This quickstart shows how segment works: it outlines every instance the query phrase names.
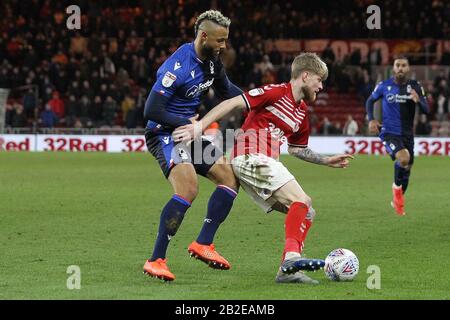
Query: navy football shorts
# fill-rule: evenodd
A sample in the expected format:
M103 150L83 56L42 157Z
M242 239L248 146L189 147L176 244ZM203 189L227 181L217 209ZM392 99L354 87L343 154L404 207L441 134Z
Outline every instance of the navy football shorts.
M409 165L412 165L414 161L414 138L411 136L402 136L390 134L385 133L381 138L383 140L383 144L386 150L390 155L392 160L396 160L395 156L397 152L401 150L406 148L410 154L410 158Z
M192 163L195 169L196 173L206 177L206 176L210 169L223 154L217 147L208 140L204 138L195 141L187 145L184 143L174 143L174 142L170 133L154 133L150 130L146 129L145 134L146 144L149 151L155 158L158 162L166 178L168 177L172 168L179 163Z

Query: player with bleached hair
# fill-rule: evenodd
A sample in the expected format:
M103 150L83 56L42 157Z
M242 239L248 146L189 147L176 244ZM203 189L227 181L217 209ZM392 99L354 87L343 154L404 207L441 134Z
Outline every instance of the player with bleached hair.
M283 164L278 160L282 138L287 140L289 153L302 160L335 168L346 168L353 157L347 154L328 156L316 153L308 147L309 131L308 113L305 101L312 102L316 99L316 94L323 88L322 83L327 77L328 71L326 64L314 53L302 53L294 59L291 69L291 80L287 83L267 85L250 91L221 103L209 112L201 121L182 126L174 131L173 136L176 141L185 141L195 137L211 123L221 118L235 109L247 109L249 113L242 127L242 131L237 134L231 158L233 170L243 188L264 211L276 210L287 214L285 222L285 242L281 265L276 276L276 283L318 283L302 271L316 270L324 266L324 261L319 259L306 259L301 256L305 240L315 215L311 199L305 192L295 178Z
M174 193L162 210L158 232L152 255L144 264L144 272L154 277L167 281L175 280L175 275L168 269L166 255L169 242L176 233L187 211L198 194L197 174L204 176L218 186L211 196L203 226L197 239L189 245L188 250L191 255L206 263L213 268L226 270L231 267L230 263L215 250L213 239L220 225L227 217L231 209L238 190L238 184L233 174L231 166L222 155L221 151L216 148L206 139L201 141L201 150L212 149L210 159L196 158L191 145L173 142L171 134L176 127L189 124L196 118L197 110L209 89L213 88L219 97L226 99L240 95L242 91L229 80L219 57L220 53L225 49L229 33L230 20L219 11L210 10L203 13L197 18L194 28L196 39L179 47L161 66L157 72L157 79L151 90L145 105L144 116L148 121L145 133L146 142L148 149L158 162L165 176L172 186Z

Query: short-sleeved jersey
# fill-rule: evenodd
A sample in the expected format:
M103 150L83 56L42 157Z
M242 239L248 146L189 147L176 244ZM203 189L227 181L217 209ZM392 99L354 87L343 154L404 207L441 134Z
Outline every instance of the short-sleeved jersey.
M393 77L379 83L375 88L371 95L372 99L375 100L382 98L382 117L383 126L380 134L388 133L398 135L413 136L413 126L416 109L416 103L412 100L411 91L413 89L417 92L421 100L425 102L424 91L421 85L415 80L408 80L403 84L397 84Z
M206 95L210 87L213 87L217 94L223 98L230 98L227 91L229 81L219 58L215 59L202 61L197 56L193 42L181 46L161 65L157 72L157 78L152 88L155 91L169 99L166 110L174 115L189 118L195 115L204 95ZM147 128L152 129L162 127L157 123L150 120L147 124Z
M276 159L279 157L281 144L286 140L289 146L307 147L309 138L309 123L306 103L302 102L296 103L292 93L292 88L290 83L284 83L282 84L273 84L251 90L242 94L247 106L249 113L242 127L242 132L237 134L234 148L233 157L244 154L261 153Z

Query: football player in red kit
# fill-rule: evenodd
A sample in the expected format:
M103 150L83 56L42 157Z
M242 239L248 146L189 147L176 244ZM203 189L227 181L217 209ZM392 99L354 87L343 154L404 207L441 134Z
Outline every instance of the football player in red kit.
M231 99L224 101L209 112L201 121L177 128L173 134L174 141L187 141L195 138L211 123L221 118L236 108L247 109L248 115L240 131L237 135L231 157L231 161L234 172L244 190L267 212L274 210L287 213L285 223L285 243L282 261L276 277L277 283L308 283L317 284L318 282L305 274L303 270L316 270L324 266L324 261L319 259L306 259L301 257L304 242L315 215L311 199L289 171L278 159L282 142L286 138L289 154L306 161L335 168L346 168L353 157L347 154L328 156L319 154L308 148L309 130L308 112L305 101L312 102L316 99L316 94L323 88L322 83L328 76L327 65L314 53L302 53L294 59L291 69L291 79L289 83L273 84L251 90Z

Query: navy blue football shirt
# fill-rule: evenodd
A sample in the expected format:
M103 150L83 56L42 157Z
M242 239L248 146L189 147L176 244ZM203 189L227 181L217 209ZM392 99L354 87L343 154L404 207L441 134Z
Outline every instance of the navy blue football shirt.
M157 72L157 80L151 89L168 98L166 111L176 116L182 117L187 119L195 115L203 97L212 86L218 96L224 99L232 98L242 93L242 91L229 81L222 64L219 58L202 61L197 56L193 42L181 46L161 65ZM147 128L152 129L157 129L162 126L150 119L147 124Z
M419 105L423 113L428 113L428 106L422 86L415 80L408 80L402 84L397 84L393 77L378 84L367 101L366 105L368 113L369 120L373 120L373 103L382 97L382 125L381 134L386 133L397 135L413 135L413 126L416 109L416 103L412 100L411 91L414 89L420 97Z

